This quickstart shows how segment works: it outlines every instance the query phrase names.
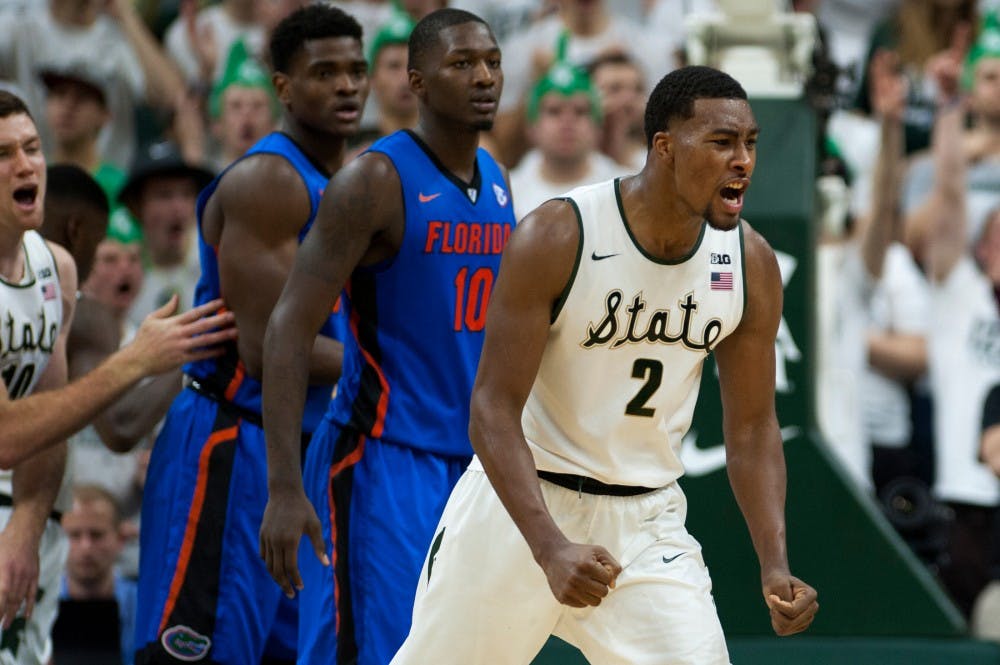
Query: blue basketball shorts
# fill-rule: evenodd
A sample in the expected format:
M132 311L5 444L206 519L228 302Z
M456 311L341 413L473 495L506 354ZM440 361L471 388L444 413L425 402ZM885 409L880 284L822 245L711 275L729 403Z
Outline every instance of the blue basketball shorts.
M259 529L267 499L265 439L261 427L242 418L234 409L187 388L175 399L153 449L144 491L140 543L140 569L136 634L136 665L195 662L231 665L256 665L262 661L294 663L297 637L297 601L287 599L272 579L259 555Z
M424 559L450 492L470 461L470 457L447 457L372 438L324 419L311 440L304 465L304 485L321 521L330 567L321 566L306 538L299 551L299 565L305 587L300 593L299 665L386 665L406 638L410 625L415 593Z

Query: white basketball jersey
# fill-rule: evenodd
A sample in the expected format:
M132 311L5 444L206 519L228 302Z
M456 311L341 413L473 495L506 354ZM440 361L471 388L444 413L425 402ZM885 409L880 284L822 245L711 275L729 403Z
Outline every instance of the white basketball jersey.
M684 473L679 454L683 435L688 431L699 391L703 363L709 352L739 325L745 305L743 228L720 232L704 222L701 235L688 256L670 262L648 255L635 241L624 215L616 180L573 190L567 196L575 205L581 227L577 264L555 316L536 378L522 416L522 425L538 469L587 476L606 483L655 487L666 486Z
M62 324L62 303L59 277L54 257L41 235L34 231L27 231L22 242L25 254L24 277L16 284L0 278L0 374L11 399L16 399L31 393L48 364ZM0 471L0 493L11 494L11 471Z
M25 268L24 276L19 283L11 283L0 278L0 373L12 400L30 394L49 361L62 324L62 304L59 278L54 258L41 235L34 231L24 233Z

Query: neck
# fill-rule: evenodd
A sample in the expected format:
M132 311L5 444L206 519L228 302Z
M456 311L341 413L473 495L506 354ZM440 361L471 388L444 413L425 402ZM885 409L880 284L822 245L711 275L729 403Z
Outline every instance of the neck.
M648 164L638 175L620 179L622 204L629 225L636 239L643 248L652 255L665 260L679 259L689 253L700 235L703 222L702 216L687 208L672 189L665 189L663 183L666 179L662 175L651 173L651 168Z
M540 170L542 178L548 182L558 184L581 182L591 172L590 154L585 154L582 158L564 159L551 158L547 156L543 157Z
M381 136L387 136L399 130L415 128L418 122L418 117L416 113L409 115L391 115L387 113L382 113L378 124L378 128Z
M465 182L471 182L475 170L476 153L479 143L479 131L453 125L447 127L429 120L425 117L421 117L415 130L416 134L426 143L437 158L452 174Z
M114 598L115 586L115 580L113 572L109 572L107 575L97 580L89 580L84 582L67 577L67 589L69 597L76 600L88 600L107 599Z
M24 265L24 258L22 247L23 231L8 229L0 227L0 276L10 282L18 282L23 275Z
M71 143L62 144L57 146L51 163L67 163L74 164L91 174L95 173L100 164L100 155L97 149L97 142L89 139L75 144Z
M294 119L286 117L284 131L291 136L307 155L316 162L322 165L331 174L336 173L343 164L346 143L345 137L316 131L297 123Z

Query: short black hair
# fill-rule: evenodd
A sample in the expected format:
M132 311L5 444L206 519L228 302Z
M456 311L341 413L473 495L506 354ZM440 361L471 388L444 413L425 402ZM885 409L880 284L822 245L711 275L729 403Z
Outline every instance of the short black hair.
M279 22L272 33L269 46L271 65L274 71L286 72L295 56L308 40L343 37L356 38L360 43L362 39L362 29L359 23L349 14L338 8L323 4L314 4L296 10Z
M105 192L94 178L82 168L72 164L61 163L47 166L47 175L46 201L83 203L106 215L110 212L108 197Z
M659 81L651 93L647 102L644 119L644 127L648 147L652 147L653 135L668 128L670 121L676 118L688 119L694 116L694 102L698 99L735 99L748 100L747 94L743 87L729 75L714 68L703 66L686 66L670 72Z
M471 22L482 23L493 34L487 22L478 16L468 11L452 8L444 8L432 12L418 22L411 33L408 43L408 69L420 69L420 62L431 49L440 42L440 33L447 28Z
M7 90L0 89L0 118L5 118L14 115L23 114L34 120L26 104L21 98Z

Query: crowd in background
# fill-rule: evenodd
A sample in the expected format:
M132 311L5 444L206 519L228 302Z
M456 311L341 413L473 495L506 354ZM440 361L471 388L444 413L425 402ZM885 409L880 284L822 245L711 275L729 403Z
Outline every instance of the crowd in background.
M807 87L823 124L823 155L817 168L825 209L818 232L818 339L817 417L831 449L851 481L877 501L977 630L989 631L976 604L1000 573L1000 393L1000 316L1000 28L992 2L969 0L799 0L787 10L815 13L820 30L815 77ZM91 192L73 200L109 220L92 266L79 265L81 298L73 331L81 351L74 359L71 337L71 375L80 375L129 338L143 318L176 293L189 308L200 269L194 236L197 193L209 180L277 125L279 115L265 54L270 29L305 0L0 0L0 82L27 101L42 133L50 172L48 207L59 205L60 189ZM545 200L581 185L632 173L644 162L643 110L647 93L661 76L684 62L684 13L715 10L715 0L405 0L397 1L334 2L362 23L372 89L354 155L378 138L416 123L416 103L407 86L406 41L416 19L445 4L477 13L489 22L502 46L505 83L497 122L484 144L508 169L518 219ZM71 543L64 594L72 618L72 600L115 599L123 637L135 609L129 595L137 572L139 513L145 469L155 428L183 381L179 371L147 380L71 441L74 505L63 523ZM46 233L72 251L86 240L73 224ZM91 175L100 190L89 189L78 171Z

